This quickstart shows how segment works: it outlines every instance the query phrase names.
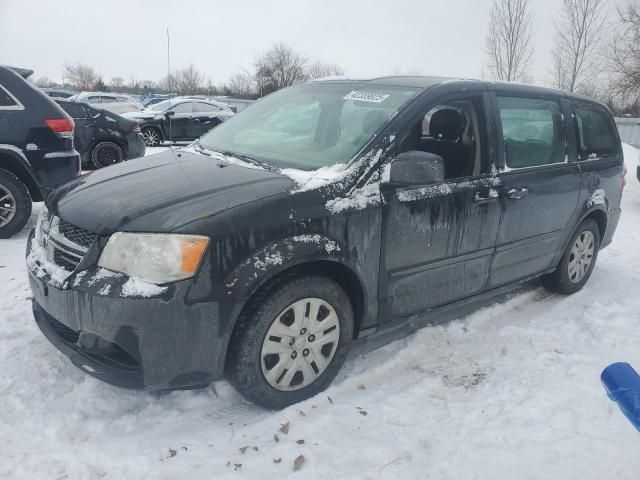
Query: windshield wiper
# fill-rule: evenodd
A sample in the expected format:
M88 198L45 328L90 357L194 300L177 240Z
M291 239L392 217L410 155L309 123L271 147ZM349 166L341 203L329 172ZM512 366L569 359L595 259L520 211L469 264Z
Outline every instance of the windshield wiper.
M249 163L259 166L268 170L276 170L273 166L268 164L264 162L248 156L230 151L221 151L218 152L225 156L238 158Z
M193 144L192 144L194 149L198 151L200 153L211 157L211 155L205 148L201 146L199 140L195 140Z

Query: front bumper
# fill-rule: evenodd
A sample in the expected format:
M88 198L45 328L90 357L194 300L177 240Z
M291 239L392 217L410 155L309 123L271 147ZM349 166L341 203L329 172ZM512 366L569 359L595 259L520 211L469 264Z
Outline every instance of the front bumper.
M29 280L33 296L33 311L36 322L48 340L70 359L72 363L91 375L111 384L124 387L154 390L191 388L205 385L222 377L226 341L221 333L217 302L195 303L188 300L193 281L179 282L171 285L156 298L122 297L122 287L128 278L123 275L107 275L98 268L68 277L63 287L58 288L29 270Z

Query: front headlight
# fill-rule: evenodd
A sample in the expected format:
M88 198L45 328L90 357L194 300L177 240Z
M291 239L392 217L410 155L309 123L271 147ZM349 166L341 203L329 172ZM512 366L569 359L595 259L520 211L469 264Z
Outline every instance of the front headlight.
M99 258L98 266L106 269L125 274L150 283L162 284L190 278L195 274L209 241L208 237L203 236L174 234L128 233L119 232L112 235L109 239Z

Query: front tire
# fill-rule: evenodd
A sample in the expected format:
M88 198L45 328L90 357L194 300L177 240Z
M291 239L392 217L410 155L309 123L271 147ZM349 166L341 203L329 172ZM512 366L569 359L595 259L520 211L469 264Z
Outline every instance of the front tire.
M100 142L92 149L91 158L93 165L98 169L113 165L122 162L124 158L124 154L122 148L118 145L112 142Z
M567 295L572 294L582 289L590 277L595 266L600 246L600 232L597 223L591 219L586 219L578 226L567 247L556 270L550 274L542 276L542 283L550 291Z
M5 170L0 169L0 239L4 239L9 238L21 230L27 222L31 215L32 209L32 199L26 186L20 179L10 172Z
M227 362L227 377L235 388L250 401L269 409L280 409L308 398L327 388L339 371L345 361L353 335L353 311L348 296L340 286L328 278L317 276L305 276L292 279L267 289L250 301L247 310L239 320L231 340Z

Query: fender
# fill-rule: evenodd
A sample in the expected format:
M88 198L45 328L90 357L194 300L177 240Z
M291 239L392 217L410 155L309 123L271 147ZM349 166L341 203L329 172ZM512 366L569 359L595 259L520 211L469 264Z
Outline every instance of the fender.
M37 202L40 197L40 193L41 183L39 178L26 157L22 149L10 144L0 144L0 156L6 156L10 158L8 165L3 161L0 160L0 168L10 171L26 184L33 199Z

